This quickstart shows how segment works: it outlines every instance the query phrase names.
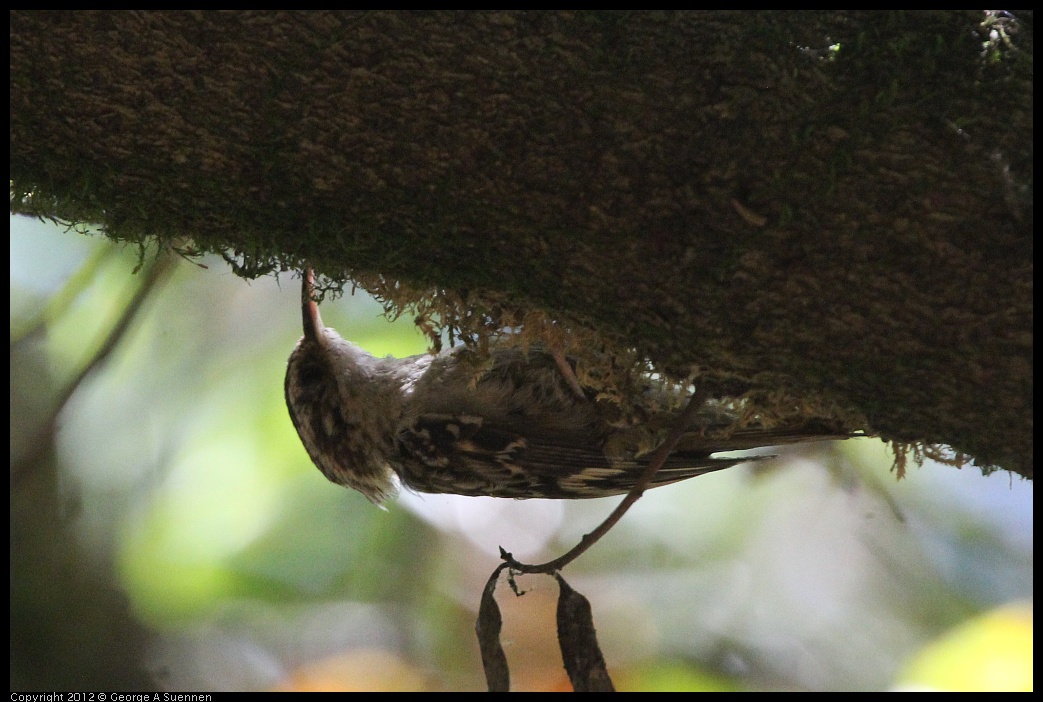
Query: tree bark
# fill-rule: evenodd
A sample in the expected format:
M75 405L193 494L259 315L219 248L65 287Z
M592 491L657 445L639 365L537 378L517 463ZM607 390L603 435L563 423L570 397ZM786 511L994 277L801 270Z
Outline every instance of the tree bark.
M477 312L541 310L567 323L586 325L671 372L698 366L745 389L777 389L792 398L825 398L866 418L868 430L897 441L950 446L978 462L1032 476L1032 12L590 12L15 12L11 14L11 210L103 224L110 237L230 253L247 276L308 262L335 279L399 280L416 289L455 290Z

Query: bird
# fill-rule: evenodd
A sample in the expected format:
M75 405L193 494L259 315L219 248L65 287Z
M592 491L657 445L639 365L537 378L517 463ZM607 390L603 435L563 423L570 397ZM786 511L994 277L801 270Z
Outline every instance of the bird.
M356 490L379 506L403 487L416 492L511 498L582 499L626 494L633 488L679 413L680 390L649 378L635 400L637 410L621 417L618 405L598 399L595 391L580 384L560 355L540 346L496 345L486 355L464 345L404 358L377 358L323 325L314 294L314 273L308 268L302 273L302 335L288 359L284 390L290 418L312 461L330 481ZM722 404L707 404L696 416L649 486L661 486L773 456L713 457L715 453L802 442L849 438L852 434L819 425L734 428L735 415Z

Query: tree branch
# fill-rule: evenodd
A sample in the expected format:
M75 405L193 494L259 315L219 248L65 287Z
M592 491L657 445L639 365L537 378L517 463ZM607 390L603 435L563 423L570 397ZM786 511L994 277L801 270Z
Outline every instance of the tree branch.
M680 13L66 12L15 11L11 15L11 154L12 211L100 223L116 239L192 240L200 250L231 253L247 275L308 262L327 275L387 292L397 283L458 294L460 320L542 311L565 325L584 325L681 378L697 365L714 393L732 392L800 410L806 403L863 416L872 432L913 444L947 444L985 464L1032 475L1032 14L949 12Z

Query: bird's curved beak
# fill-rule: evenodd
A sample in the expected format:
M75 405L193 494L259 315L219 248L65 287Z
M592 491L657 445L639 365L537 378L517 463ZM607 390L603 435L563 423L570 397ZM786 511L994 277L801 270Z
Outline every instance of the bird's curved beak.
M304 338L320 343L323 337L322 331L324 327L314 295L314 274L312 268L306 268L302 275L302 317Z

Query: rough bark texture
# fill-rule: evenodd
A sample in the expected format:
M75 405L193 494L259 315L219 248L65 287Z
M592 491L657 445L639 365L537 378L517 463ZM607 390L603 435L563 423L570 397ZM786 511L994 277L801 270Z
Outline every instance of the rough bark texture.
M737 13L49 12L18 11L11 14L11 209L102 223L115 239L160 239L233 254L249 274L307 261L336 278L384 276L416 287L455 290L481 309L542 310L640 350L662 369L701 367L738 380L738 387L782 387L788 396L826 398L867 418L870 430L900 441L950 445L984 464L1032 474L1032 13Z

